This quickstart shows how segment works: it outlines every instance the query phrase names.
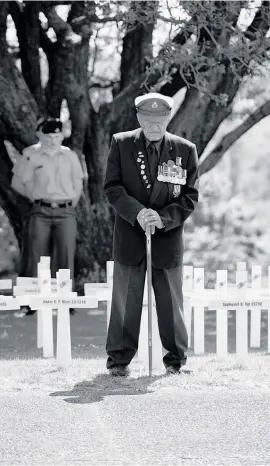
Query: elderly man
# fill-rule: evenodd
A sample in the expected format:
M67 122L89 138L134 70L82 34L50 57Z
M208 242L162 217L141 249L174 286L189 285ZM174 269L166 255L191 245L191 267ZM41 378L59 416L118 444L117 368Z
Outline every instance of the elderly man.
M146 271L146 241L145 236L146 224L150 225L152 236L152 275L160 335L163 346L167 352L163 359L167 373L178 373L186 361L186 352L188 345L187 333L183 316L182 275L183 247L183 224L194 210L198 201L197 181L198 177L198 158L195 144L165 131L170 120L173 102L171 98L155 93L150 93L135 99L139 129L113 135L108 160L104 189L106 197L116 213L113 248L114 268L112 303L106 348L108 356L107 367L113 376L126 376L130 373L128 366L137 351Z
M32 205L27 223L26 246L28 257L26 272L28 276L37 277L37 266L41 256L51 256L51 243L56 249L56 257L58 268L70 268L72 280L74 275L74 259L76 246L77 224L75 208L82 193L83 185L83 172L81 164L76 153L61 144L64 138L62 130L62 122L58 119L48 118L39 125L37 129L39 139L39 143L25 149L19 162L14 166L12 183L12 187L18 192L30 200Z

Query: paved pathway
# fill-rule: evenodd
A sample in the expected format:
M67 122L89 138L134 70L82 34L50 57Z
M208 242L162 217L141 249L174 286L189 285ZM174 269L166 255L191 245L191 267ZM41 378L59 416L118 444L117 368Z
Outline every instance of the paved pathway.
M270 394L265 390L247 391L224 389L185 390L181 393L172 388L161 389L156 392L138 391L138 385L126 387L104 389L104 380L101 390L97 379L95 383L81 383L69 392L39 393L25 392L0 394L0 464L11 465L21 464L88 465L199 465L203 464L212 465L270 465L269 423L270 415Z

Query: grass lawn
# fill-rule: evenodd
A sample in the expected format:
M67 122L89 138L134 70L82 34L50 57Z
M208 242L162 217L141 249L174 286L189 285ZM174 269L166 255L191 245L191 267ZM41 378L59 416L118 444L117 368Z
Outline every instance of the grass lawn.
M105 367L105 359L101 358L93 359L78 358L73 360L71 365L66 368L60 368L55 360L35 359L0 360L0 392L21 391L27 390L33 391L50 392L54 390L70 390L77 384L83 383L85 380L93 382L92 388L96 388L100 392L116 385L120 386L153 391L168 389L177 389L181 390L190 389L213 388L242 389L246 390L270 388L270 356L258 353L254 355L250 354L249 360L239 362L234 355L230 355L227 359L222 361L211 355L197 357L191 356L185 369L192 370L191 374L185 372L181 375L165 376L163 368L153 373L153 377L149 379L147 364L134 360L131 365L131 376L126 379L117 379L108 377ZM97 379L99 384L94 384Z
M26 389L47 391L58 389L70 388L75 384L86 379L91 380L98 376L101 390L103 381L106 387L108 383L107 372L105 368L106 314L105 306L101 305L96 311L79 311L71 317L72 363L67 369L59 368L55 360L46 360L42 358L42 351L36 347L36 315L26 317L20 313L12 312L1 312L0 317L0 390L21 390ZM205 346L207 354L199 357L194 357L191 346L186 369L192 369L192 374L185 374L181 377L163 377L164 371L162 364L159 373L154 373L155 377L151 380L148 379L147 363L141 363L134 359L131 365L131 376L128 380L120 382L125 384L136 383L139 387L141 378L143 384L150 383L151 390L174 385L181 388L220 387L236 388L241 387L247 389L254 387L270 387L270 355L264 354L267 347L267 316L262 314L262 330L261 347L256 353L251 352L245 362L237 360L235 354L235 316L232 312L228 320L229 351L232 351L226 360L221 361L213 354L215 350L215 313L206 313L205 324ZM56 317L54 317L54 341L56 344Z

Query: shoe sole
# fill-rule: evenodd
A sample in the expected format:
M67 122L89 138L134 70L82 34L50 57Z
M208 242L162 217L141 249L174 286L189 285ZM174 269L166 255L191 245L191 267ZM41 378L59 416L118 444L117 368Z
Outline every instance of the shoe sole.
M181 370L175 372L171 371L167 371L166 369L166 374L168 375L183 374L193 374L194 371L185 369L186 370L181 369Z

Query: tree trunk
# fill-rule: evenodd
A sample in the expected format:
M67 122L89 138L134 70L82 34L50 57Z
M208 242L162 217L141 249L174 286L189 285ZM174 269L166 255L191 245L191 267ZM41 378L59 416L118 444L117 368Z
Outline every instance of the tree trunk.
M36 117L38 110L36 103L21 74L18 70L12 58L7 50L6 37L6 20L8 9L4 7L10 2L4 2L0 11L0 52L1 56L0 67L0 116L6 130L5 137L12 142L14 146L20 150L27 145L33 144L36 140L35 130L36 124Z
M9 2L10 6L9 10L15 24L18 37L22 72L23 76L28 87L35 99L38 106L40 115L46 114L46 105L44 93L41 82L40 57L39 53L40 41L40 23L39 19L40 5L40 1L25 1L23 9L17 2Z
M1 159L0 182L0 203L2 208L5 212L9 220L18 241L19 247L21 247L22 243L22 220L26 215L28 211L29 207L29 203L23 196L17 195L14 191L10 186L12 173L11 171L13 166L8 154L4 143L4 139L0 135L0 155Z
M0 52L1 56L0 67L0 155L1 159L0 182L0 204L8 217L20 245L22 242L22 220L29 208L29 203L24 197L17 195L11 188L12 164L3 141L8 140L19 150L28 145L33 144L36 140L35 132L36 120L36 115L38 111L37 105L22 76L19 72L12 58L7 51L6 40L6 20L9 9L9 2L3 2L0 11Z

